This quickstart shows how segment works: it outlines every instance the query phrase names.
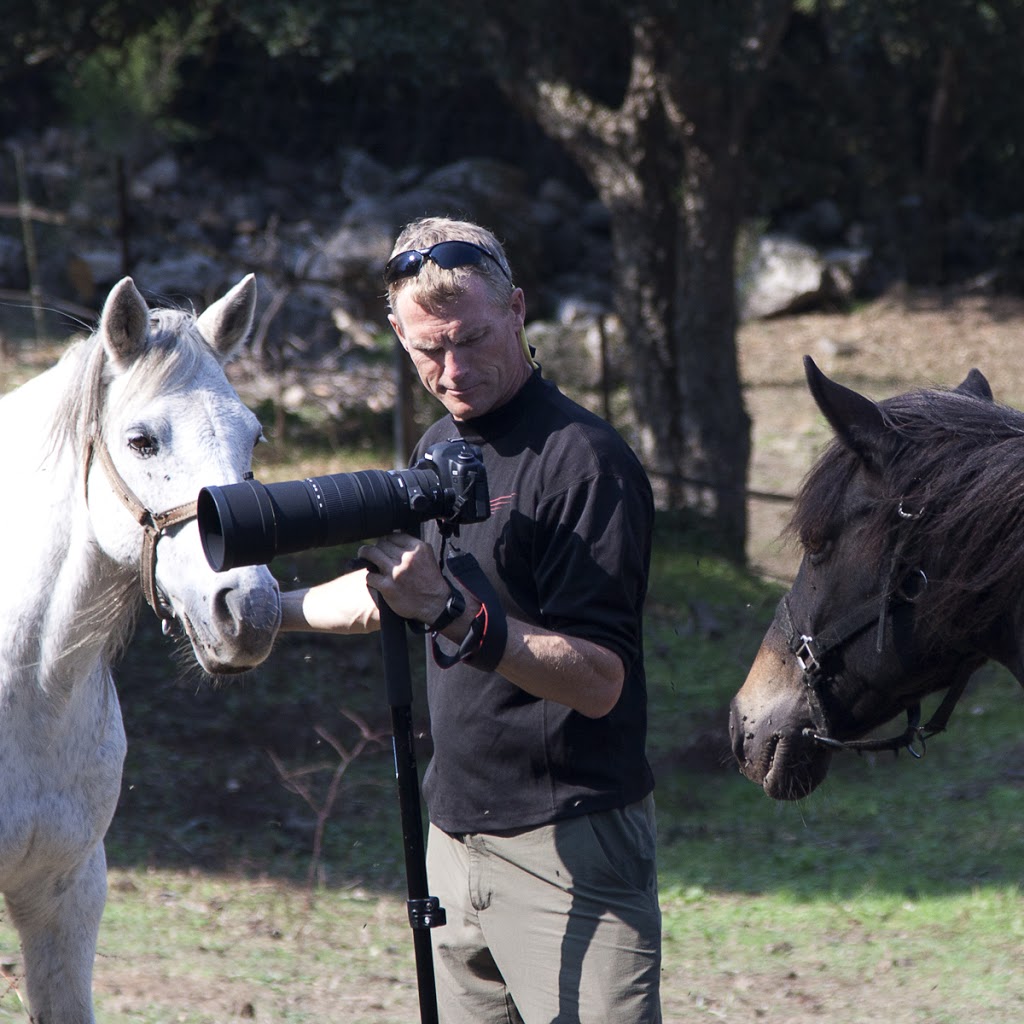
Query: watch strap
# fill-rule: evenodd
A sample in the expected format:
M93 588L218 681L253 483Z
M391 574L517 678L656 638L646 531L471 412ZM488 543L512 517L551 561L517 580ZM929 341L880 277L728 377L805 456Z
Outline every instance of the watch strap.
M427 631L431 633L438 633L460 617L466 609L466 599L463 593L449 579L448 582L450 590L448 598L440 615L428 626Z

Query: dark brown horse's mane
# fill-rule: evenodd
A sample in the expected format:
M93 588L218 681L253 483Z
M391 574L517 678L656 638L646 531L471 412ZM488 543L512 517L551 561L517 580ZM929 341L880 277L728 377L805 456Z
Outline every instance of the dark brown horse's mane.
M881 576L888 572L890 555L899 535L904 569L924 568L930 583L919 599L917 620L946 642L964 642L986 629L1018 599L1024 579L1024 413L991 401L951 391L917 390L879 402L888 430L868 469L880 481L879 496L861 515L862 557L878 560ZM797 535L807 550L814 552L842 530L842 498L863 462L847 447L835 439L810 471L798 494L788 532ZM909 520L899 516L899 508L920 515Z

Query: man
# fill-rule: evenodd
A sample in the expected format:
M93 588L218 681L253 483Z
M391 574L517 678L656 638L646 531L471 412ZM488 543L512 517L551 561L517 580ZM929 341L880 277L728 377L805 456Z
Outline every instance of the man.
M436 523L424 523L423 540L396 533L359 549L373 569L284 596L284 628L360 632L379 626L369 587L402 617L429 626L428 701L434 752L422 782L430 821L427 861L430 889L447 912L448 924L432 932L440 1017L446 1024L659 1023L660 921L656 879L653 780L645 755L646 693L642 646L642 609L647 587L653 507L649 482L634 454L609 425L570 401L542 376L525 341L525 295L515 286L504 252L492 233L466 222L430 217L403 230L384 272L394 329L425 387L448 411L419 441L417 457L432 443L459 438L480 447L489 485L491 516L443 541ZM445 556L452 553L474 557L485 580L458 576Z

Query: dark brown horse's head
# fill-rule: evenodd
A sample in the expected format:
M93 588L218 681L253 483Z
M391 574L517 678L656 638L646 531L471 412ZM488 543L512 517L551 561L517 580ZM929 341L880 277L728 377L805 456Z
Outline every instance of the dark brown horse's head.
M998 659L1024 680L1019 645L1022 621L1020 596L1024 543L1024 415L994 402L987 380L975 369L956 390L920 390L876 403L828 379L807 356L804 363L811 393L837 435L802 484L791 525L805 552L794 584L780 603L747 678L729 709L732 746L742 772L775 799L801 799L825 778L835 746L860 739L904 711L914 712L922 696L946 689L954 694L984 659Z

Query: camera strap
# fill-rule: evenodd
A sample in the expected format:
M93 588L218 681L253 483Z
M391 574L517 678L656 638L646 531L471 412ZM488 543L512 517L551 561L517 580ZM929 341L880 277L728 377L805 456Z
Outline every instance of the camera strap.
M467 635L454 653L450 655L441 649L436 636L432 637L432 649L434 660L443 669L464 662L483 671L494 671L500 662L506 647L508 630L505 613L497 594L473 555L467 552L454 550L449 552L445 560L447 569L481 604L480 610L472 621Z

